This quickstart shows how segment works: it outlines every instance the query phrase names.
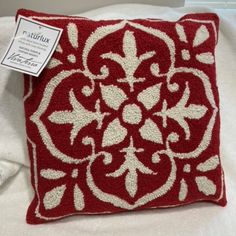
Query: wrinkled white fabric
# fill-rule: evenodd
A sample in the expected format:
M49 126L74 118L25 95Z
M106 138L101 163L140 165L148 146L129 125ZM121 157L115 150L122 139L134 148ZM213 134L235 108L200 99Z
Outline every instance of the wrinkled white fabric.
M14 175L18 172L21 166L17 163L12 162L3 160L0 160L0 186L8 179Z
M153 210L102 216L80 216L70 217L57 222L36 226L27 225L25 221L26 210L33 196L32 188L30 184L29 169L24 167L19 172L16 177L11 180L0 188L0 235L8 236L17 235L31 236L52 235L62 236L73 235L89 236L93 235L106 236L126 235L165 236L220 236L224 235L234 236L236 231L236 161L235 157L236 137L236 63L236 10L218 10L217 12L221 19L220 26L219 41L216 54L217 70L217 76L221 106L221 158L225 173L227 191L228 205L224 208L208 203L198 203L179 208ZM23 83L22 78L16 78L17 73L0 68L0 122L1 126L0 139L0 159L7 159L27 165L24 130L23 107L21 98ZM126 18L161 18L171 20L175 20L187 13L194 12L208 12L213 10L197 7L175 9L144 5L114 5L85 13L82 15L97 19ZM0 53L13 31L15 18L0 18Z
M27 154L25 136L24 113L22 97L23 95L23 78L22 74L16 72L5 68L0 65L0 161L5 160L9 161L6 170L6 174L4 168L2 168L2 175L5 176L4 180L6 180L6 177L13 175L17 163L20 168L20 165L29 165ZM13 34L15 25L14 22L14 17L2 17L0 20L0 57L2 57L11 38ZM0 183L1 186L1 180Z

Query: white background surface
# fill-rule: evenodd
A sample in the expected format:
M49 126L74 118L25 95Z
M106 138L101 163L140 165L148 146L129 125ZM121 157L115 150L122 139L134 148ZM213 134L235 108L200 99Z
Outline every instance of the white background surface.
M39 236L52 235L63 236L74 235L89 236L93 235L100 236L124 236L128 235L163 236L236 236L236 156L235 152L236 142L236 43L236 11L217 11L221 19L220 27L219 42L217 48L216 58L221 107L221 158L225 173L227 191L228 205L224 208L208 203L199 203L177 208L152 210L103 216L76 216L55 222L37 226L27 225L25 221L25 216L27 208L33 196L30 184L29 170L25 167L21 169L17 176L8 181L0 190L0 236ZM0 89L8 89L4 94L12 98L10 106L5 118L13 121L7 124L12 125L12 133L16 128L19 141L15 147L14 142L9 142L12 148L11 158L14 158L14 150L16 146L15 156L22 163L28 164L24 154L24 135L24 125L22 99L21 100L23 82L21 78L17 78L15 72L6 71L0 75L0 77L5 76ZM174 20L189 12L206 12L211 10L197 7L173 9L139 5L122 5L109 7L90 12L84 15L98 19L115 17L116 18L124 17L135 18L153 17ZM10 35L14 28L14 18L0 18L0 47L9 39ZM11 117L12 113L18 115ZM0 150L4 151L2 146Z
M215 8L226 9L236 9L236 0L185 0L185 6L201 6L203 5Z
M36 1L28 0L0 0L0 16L6 16L15 15L16 10L20 8L25 8L40 11L52 13L57 14L55 13L66 14L76 14L96 8L114 4L129 3L143 3L155 5L164 6L177 7L184 6L184 0L66 0L66 5L64 0L49 0L51 1L45 0Z

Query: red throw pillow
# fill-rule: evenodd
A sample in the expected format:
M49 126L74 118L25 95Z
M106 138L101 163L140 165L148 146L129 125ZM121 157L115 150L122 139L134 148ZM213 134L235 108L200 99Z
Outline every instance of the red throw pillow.
M27 222L33 224L41 223L76 214L103 214L125 211L178 206L199 201L211 201L224 207L226 202L223 171L220 163L219 146L219 131L220 127L219 106L219 99L216 82L215 59L214 52L218 34L218 16L212 13L187 15L176 22L171 22L153 19L117 20L108 20L94 21L86 18L52 15L21 9L16 13L62 29L62 37L49 63L38 78L25 75L25 90L24 99L28 145L31 162L32 185L35 191L35 197L28 210Z

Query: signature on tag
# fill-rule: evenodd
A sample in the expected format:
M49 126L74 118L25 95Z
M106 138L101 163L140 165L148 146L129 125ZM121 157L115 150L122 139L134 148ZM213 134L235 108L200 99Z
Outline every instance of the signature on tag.
M24 64L29 66L33 66L34 67L39 65L37 64L43 64L40 62L34 61L34 58L32 57L28 58L23 56L19 53L17 55L15 52L13 53L7 58L8 60L22 64Z

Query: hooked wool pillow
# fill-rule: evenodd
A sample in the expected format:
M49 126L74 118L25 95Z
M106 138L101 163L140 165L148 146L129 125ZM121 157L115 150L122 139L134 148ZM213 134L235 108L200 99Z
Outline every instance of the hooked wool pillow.
M219 98L217 89L214 52L218 34L218 17L213 13L195 14L188 14L176 22L170 22L156 19L112 20L94 21L86 18L67 16L52 15L21 9L17 14L63 29L63 33L56 50L47 66L38 78L25 75L25 87L24 100L28 146L31 163L32 184L36 194L27 212L27 222L33 224L42 223L75 214L97 214L154 208L172 207L199 201L211 201L224 207L226 202L223 171L220 163L219 144Z

